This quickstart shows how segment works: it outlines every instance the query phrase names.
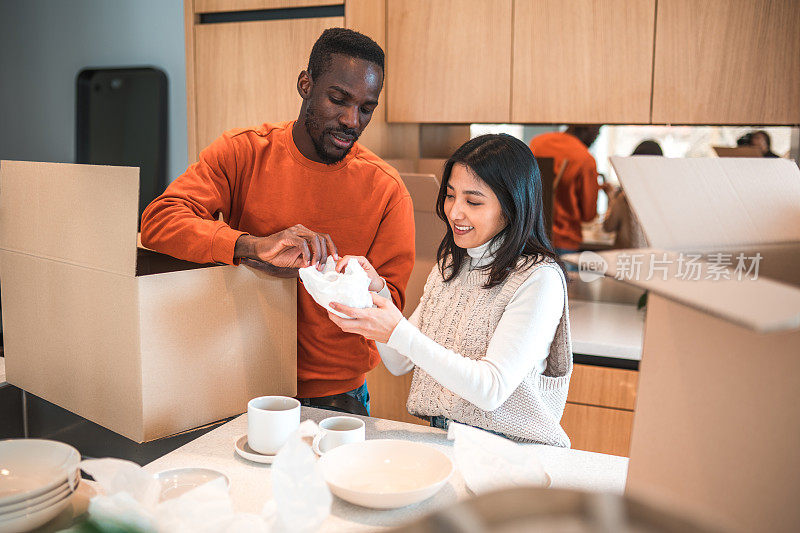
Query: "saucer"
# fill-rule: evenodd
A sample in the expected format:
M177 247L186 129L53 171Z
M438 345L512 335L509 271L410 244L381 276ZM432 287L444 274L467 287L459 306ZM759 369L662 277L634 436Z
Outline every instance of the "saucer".
M238 439L235 444L235 452L241 457L250 461L263 464L271 464L277 455L262 454L252 449L248 444L246 433Z

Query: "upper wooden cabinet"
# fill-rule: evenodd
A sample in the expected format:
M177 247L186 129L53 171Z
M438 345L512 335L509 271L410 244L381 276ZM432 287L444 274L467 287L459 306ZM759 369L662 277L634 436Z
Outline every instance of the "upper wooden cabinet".
M800 124L800 2L795 0L658 0L652 116L653 123L698 124Z
M218 12L229 12L268 9L279 9L318 6L344 3L342 1L330 0L193 0L194 4L194 11L199 13Z
M562 0L514 0L513 81L511 112L511 122L544 123L648 123L650 119L650 103L655 15L655 0L585 0L566 2Z
M388 106L387 120L401 122L502 122L510 120L512 0L387 0L387 39L386 94Z
M196 146L199 151L228 129L296 119L300 108L301 100L296 90L297 76L307 65L310 49L324 29L345 24L343 17L329 17L228 23L202 24L194 26L195 61L194 66L194 91L196 111Z

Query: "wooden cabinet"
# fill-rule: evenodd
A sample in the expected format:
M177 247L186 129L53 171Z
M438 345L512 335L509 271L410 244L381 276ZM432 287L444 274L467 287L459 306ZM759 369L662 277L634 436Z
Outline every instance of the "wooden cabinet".
M800 124L800 2L791 0L659 0L658 5L653 88L652 122L683 124Z
M388 0L387 66L388 121L397 122L629 123L644 124L799 124L800 118L800 3L795 0L579 0L493 0Z
M570 438L572 449L584 450L621 456L629 456L633 417L633 411L610 409L596 406L568 403L561 421L561 425Z
M553 0L184 0L186 19L187 95L190 162L195 160L199 151L227 129L296 118L300 103L295 87L298 73L305 67L312 44L324 28L344 25L373 37L386 51L386 79L380 105L360 141L381 156L391 158L416 158L426 151L417 123L519 122L526 123L800 124L800 2L789 0L575 0L568 2ZM201 23L202 13L268 13L288 7L295 18L238 22ZM343 8L344 16L322 16L308 10Z
M629 452L638 378L638 371L576 364L573 371L567 403L561 424L571 440L572 448L616 455L627 456Z
M648 123L650 119L650 103L655 11L655 0L588 0L568 2L561 0L514 0L513 76L511 114L511 122L544 123L562 122L621 123Z
M337 3L339 4L344 3L328 0L194 0L194 7L195 11L204 13L215 12L229 12L268 9L279 9L329 5Z
M195 91L197 148L201 149L209 144L224 131L235 128L296 119L299 111L301 100L296 89L298 73L307 66L310 49L325 28L344 25L344 17L328 17L195 25L194 29L195 49Z
M419 146L420 129L417 124L387 124L387 100L386 82L384 82L384 89L369 124L359 139L359 143L365 146L383 158L409 158L416 159L419 155ZM386 2L382 0L347 0L345 7L345 23L346 27L360 32L370 37L386 51Z
M187 73L187 109L189 161L196 161L199 151L228 129L296 119L302 102L295 88L299 72L306 67L313 44L325 28L343 26L357 30L373 38L381 47L386 48L386 6L384 1L366 0L333 1L329 0L184 0ZM359 142L382 157L416 158L419 154L419 127L415 124L386 124L385 90L380 103ZM235 16L269 16L284 8L309 8L301 10L282 11L279 19L204 23L202 14L228 12ZM338 7L344 16L320 16L319 8L329 11Z
M436 0L387 0L387 50L386 87L388 102L388 120L402 122L504 122L510 120L512 0Z

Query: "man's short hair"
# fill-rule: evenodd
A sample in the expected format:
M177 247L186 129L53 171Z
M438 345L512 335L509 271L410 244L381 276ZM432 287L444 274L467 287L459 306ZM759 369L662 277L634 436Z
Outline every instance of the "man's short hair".
M318 78L330 67L332 54L340 54L369 61L377 65L384 71L384 53L380 46L370 38L358 32L344 28L330 28L325 30L317 40L312 48L307 69L312 79Z

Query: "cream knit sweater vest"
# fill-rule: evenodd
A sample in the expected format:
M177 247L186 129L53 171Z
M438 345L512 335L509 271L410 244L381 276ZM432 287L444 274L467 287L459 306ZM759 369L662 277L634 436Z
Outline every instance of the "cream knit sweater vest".
M559 424L565 406L572 367L572 358L567 301L566 283L561 275L565 303L562 315L551 344L544 375L531 371L506 401L494 411L484 411L443 387L422 369L415 367L407 404L408 412L420 416L442 416L459 422L501 433L519 442L535 442L564 447L570 447L570 440ZM502 283L490 289L482 288L488 276L479 269L470 271L466 267L450 282L444 282L437 266L429 273L420 305L419 326L421 332L443 346L473 360L478 360L485 356L491 338L507 305L520 285L538 268L559 268L554 262L543 262L524 269L517 269Z

